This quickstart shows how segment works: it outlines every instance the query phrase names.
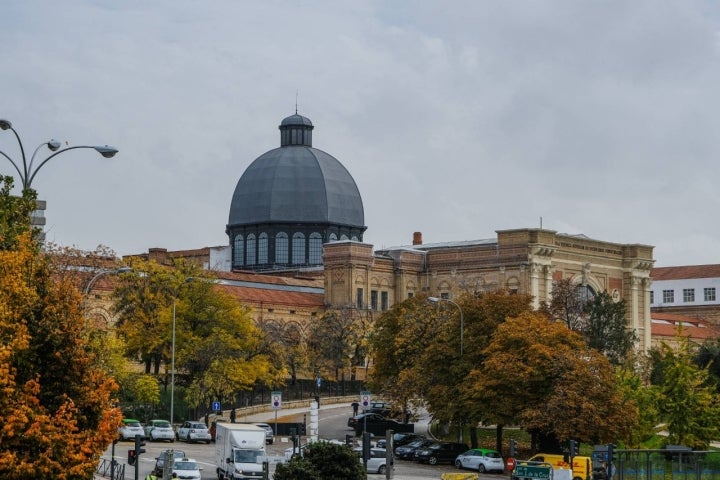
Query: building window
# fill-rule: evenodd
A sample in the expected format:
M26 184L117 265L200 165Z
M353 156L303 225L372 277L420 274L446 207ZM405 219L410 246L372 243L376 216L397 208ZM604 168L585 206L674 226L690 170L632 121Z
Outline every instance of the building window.
M674 290L663 290L663 303L674 303Z
M356 306L359 310L364 308L364 292L363 288L357 288L356 295Z
M351 239L353 241L357 241L355 242L359 241L357 236L352 236Z
M381 291L381 310L384 311L388 309L388 293L387 291L383 291L382 293Z
M444 292L440 294L440 298L445 299L449 299L450 297L449 298L449 294L448 292Z
M683 289L683 302L687 303L690 302L694 302L695 300L695 290L693 289Z
M322 264L322 237L319 232L314 232L310 234L309 241L309 265L318 265Z
M246 248L247 258L247 265L256 265L256 238L254 234L249 234L247 237L247 244Z
M234 257L233 261L234 265L240 266L244 265L244 240L242 235L238 234L235 238L234 247Z
M375 290L371 290L371 309L373 310L377 310L378 308L378 292Z
M288 238L287 233L281 232L276 235L275 246L275 263L282 264L288 264Z
M704 289L704 300L707 301L716 301L716 291L715 287L707 287L705 288Z
M337 241L337 235L335 233L331 233L329 237L329 242L332 242Z
M267 233L262 232L259 236L258 241L258 263L263 265L268 263L268 237Z
M409 292L407 293L408 297L406 298L410 299L414 297L414 293L413 292Z
M293 234L292 247L292 263L296 265L305 263L305 237L301 232L297 232Z
M653 304L654 302L654 291L650 291L650 303Z

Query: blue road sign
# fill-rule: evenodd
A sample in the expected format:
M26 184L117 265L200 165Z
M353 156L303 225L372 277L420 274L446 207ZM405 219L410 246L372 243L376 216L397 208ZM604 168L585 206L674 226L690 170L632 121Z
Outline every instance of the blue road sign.
M221 403L218 401L214 401L212 404L212 410L217 412L221 410Z

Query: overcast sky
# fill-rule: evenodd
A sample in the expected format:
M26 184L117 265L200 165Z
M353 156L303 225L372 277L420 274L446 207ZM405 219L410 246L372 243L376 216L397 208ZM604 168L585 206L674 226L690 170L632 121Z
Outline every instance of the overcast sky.
M497 229L540 227L615 242L655 245L656 266L717 263L720 250L720 3L712 1L372 1L4 0L0 9L0 117L12 121L30 156L38 144L53 138L72 145L110 144L121 151L110 161L89 150L72 150L49 161L32 184L47 204L47 240L92 251L102 243L121 255L146 252L148 248L189 249L229 244L225 229L235 184L254 158L279 145L279 121L297 110L314 122L313 146L334 155L353 175L365 204L366 241L378 248L411 243L413 231L422 231L425 243L493 238ZM21 162L13 133L0 130L0 150ZM0 157L0 174L15 174L11 164Z

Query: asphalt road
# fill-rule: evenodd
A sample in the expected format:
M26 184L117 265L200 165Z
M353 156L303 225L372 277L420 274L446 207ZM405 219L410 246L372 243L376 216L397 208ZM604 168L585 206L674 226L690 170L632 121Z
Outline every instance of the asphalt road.
M195 459L203 468L202 475L203 480L217 479L215 460L214 444L188 444L184 442L147 442L145 448L147 452L141 455L137 471L137 479L142 480L151 472L155 463L155 459L161 451L171 448L184 451L187 457ZM347 426L347 418L353 414L350 405L322 407L319 413L319 438L326 440L345 440L345 435L354 433ZM396 460L393 478L397 480L426 479L440 479L443 472L459 472L453 465L439 465L433 466L420 464L410 461ZM266 446L270 459L284 456L286 450L292 448L292 442L286 437L276 437L274 444ZM119 441L115 447L115 460L121 463L127 464L127 451L135 447L133 441ZM237 421L265 422L273 426L276 416L272 413L264 413L247 418L238 416ZM303 412L295 411L286 415L279 415L278 422L303 422ZM124 480L134 480L136 468L126 465ZM479 478L500 480L505 477L501 475L482 474ZM369 474L367 478L380 480L386 478L385 475ZM112 451L108 448L103 458L109 459ZM275 464L270 464L270 479L275 469ZM419 427L426 430L426 422ZM302 442L308 441L304 436ZM309 412L306 418L309 423Z

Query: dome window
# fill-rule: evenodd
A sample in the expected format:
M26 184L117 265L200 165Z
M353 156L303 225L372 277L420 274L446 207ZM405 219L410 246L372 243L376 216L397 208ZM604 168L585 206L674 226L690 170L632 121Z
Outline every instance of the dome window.
M276 235L275 248L275 264L288 264L288 257L289 253L288 248L288 237L286 233L281 232Z
M305 252L305 237L301 232L297 232L293 234L292 249L292 263L298 265L306 263Z

